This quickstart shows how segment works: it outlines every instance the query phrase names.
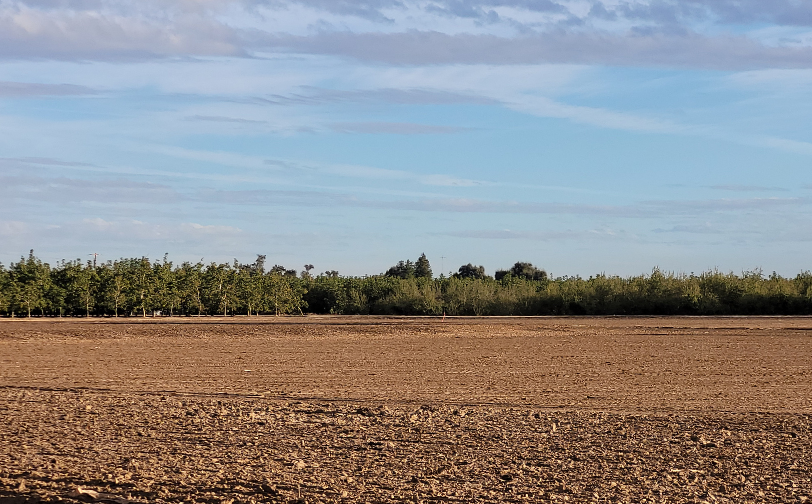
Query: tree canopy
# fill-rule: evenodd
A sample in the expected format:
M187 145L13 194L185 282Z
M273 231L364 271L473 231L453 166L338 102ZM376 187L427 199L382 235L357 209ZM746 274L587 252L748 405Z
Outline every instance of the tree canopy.
M495 275L496 280L500 280L506 276L509 275L516 278L520 278L528 280L542 281L547 279L547 273L545 270L536 268L532 263L526 262L517 262L508 270L498 270Z
M545 271L525 262L518 262L494 278L486 275L484 267L466 264L450 277L431 278L429 261L423 254L416 262L400 261L385 274L362 277L342 277L334 269L315 275L313 266L307 263L303 275L277 264L266 271L266 257L259 255L252 263L174 263L166 256L155 262L146 257L124 258L99 264L82 260L62 261L52 266L36 257L32 251L7 267L0 264L0 316L150 316L159 313L164 316L298 315L308 313L407 315L574 315L657 315L749 315L812 314L812 272L802 272L793 278L763 274L759 269L738 274L711 271L696 275L674 274L655 269L649 274L629 277L607 276L550 278Z
M459 271L451 276L456 278L473 279L484 279L489 277L486 275L484 266L475 266L469 262L468 264L460 266Z

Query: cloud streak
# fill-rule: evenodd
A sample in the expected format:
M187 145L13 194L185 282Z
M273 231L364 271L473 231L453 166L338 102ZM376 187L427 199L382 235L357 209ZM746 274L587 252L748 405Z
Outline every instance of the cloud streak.
M742 70L764 68L812 68L812 47L770 47L743 36L723 36L711 37L693 33L680 34L618 35L598 31L587 33L574 33L562 31L510 38L486 34L448 34L439 32L411 31L404 33L368 33L326 32L311 36L274 35L256 40L257 47L294 53L323 54L353 58L362 61L402 65L476 64L503 65L562 63Z
M282 53L328 55L391 65L487 64L496 65L559 63L721 69L812 68L812 41L798 27L812 26L812 6L789 0L764 1L756 0L662 0L611 2L594 1L588 10L575 3L546 0L432 1L397 0L331 1L324 0L192 2L178 0L144 2L95 0L50 2L30 1L0 2L0 59L34 58L113 61L210 56L253 57L266 53ZM764 37L758 30L742 31L741 24L774 24L783 35Z
M168 186L122 179L108 180L91 180L60 177L48 178L50 177L28 176L0 176L0 198L6 202L33 201L63 204L89 202L117 205L137 203L142 204L161 204L176 203L184 198L177 192Z
M649 219L672 216L701 216L712 214L734 213L745 210L767 212L789 208L809 207L812 203L808 198L748 198L732 199L644 201L625 205L608 205L505 201L464 198L447 198L443 197L383 200L357 197L357 195L346 193L303 190L297 191L267 190L227 191L205 191L200 197L208 201L232 205L279 206L345 206L391 210L401 210L423 212L456 213L600 216L610 218Z
M340 133L383 134L408 135L431 134L448 134L462 132L467 128L424 124L393 122L344 122L342 123L334 123L328 126L332 131Z
M98 93L96 90L83 86L67 84L49 84L18 82L0 82L0 98L34 98L47 97L76 96L93 95Z

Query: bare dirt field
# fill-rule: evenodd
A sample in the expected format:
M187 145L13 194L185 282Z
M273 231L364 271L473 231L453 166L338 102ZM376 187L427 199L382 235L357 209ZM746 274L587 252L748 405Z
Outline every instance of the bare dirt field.
M235 318L224 319L0 320L0 504L42 501L258 502L792 502L812 504L812 318L660 318L497 318L465 319L349 317ZM77 494L77 487L103 493Z

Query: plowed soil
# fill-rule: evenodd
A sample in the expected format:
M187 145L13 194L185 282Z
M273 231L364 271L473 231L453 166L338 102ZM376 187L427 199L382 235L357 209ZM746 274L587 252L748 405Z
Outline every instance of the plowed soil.
M46 501L239 502L761 502L812 503L812 318L497 318L467 319L344 317L258 318L237 317L228 319L0 320L0 504Z

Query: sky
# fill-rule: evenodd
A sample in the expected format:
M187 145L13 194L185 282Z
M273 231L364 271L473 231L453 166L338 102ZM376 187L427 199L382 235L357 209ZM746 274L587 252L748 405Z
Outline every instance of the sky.
M754 270L792 275L812 267L812 2L803 0L141 0L0 0L0 261L7 265L33 249L42 260L134 257L169 258L175 261L251 261L260 253L271 263L299 269L305 264L347 275L379 274L398 261L427 254L436 275L472 263L493 271L526 260L555 275L638 275L658 268L679 273Z

